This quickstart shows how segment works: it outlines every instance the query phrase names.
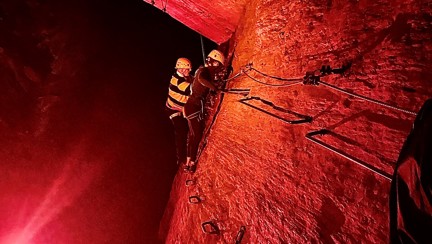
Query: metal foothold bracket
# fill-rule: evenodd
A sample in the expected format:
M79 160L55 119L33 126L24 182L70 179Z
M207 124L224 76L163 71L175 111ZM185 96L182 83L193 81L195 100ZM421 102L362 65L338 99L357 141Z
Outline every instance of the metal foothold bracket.
M189 199L189 203L193 204L197 204L201 202L201 199L197 196L190 196Z
M205 221L207 222L203 222L201 226L204 233L209 234L216 234L216 235L220 233L220 231L216 224L211 221Z
M321 146L328 150L333 152L344 158L349 160L364 168L373 172L390 181L392 180L392 175L378 168L350 155L345 152L330 145L322 141L315 138L315 136L319 135L321 136L326 135L331 133L332 132L326 129L321 129L321 130L309 132L305 136L308 140Z
M189 179L190 180L186 180L185 184L187 185L185 186L190 186L195 184L195 180Z
M311 116L308 116L297 113L296 112L281 108L275 105L271 102L260 98L261 97L245 97L247 98L240 99L239 102L254 109L264 113L273 117L277 118L277 119L289 124L294 124L311 123L313 119ZM282 117L276 114L254 105L246 102L252 100L258 100L262 102L264 104L271 107L272 109L296 116L297 117L301 119L293 120L289 120Z
M245 226L241 226L239 232L237 233L236 240L235 244L240 244L242 240L246 230L246 227Z

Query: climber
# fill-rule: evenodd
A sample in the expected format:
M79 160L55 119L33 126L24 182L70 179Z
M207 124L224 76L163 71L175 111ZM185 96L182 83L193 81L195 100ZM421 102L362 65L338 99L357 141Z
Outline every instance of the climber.
M178 165L186 163L187 145L188 123L186 119L183 115L184 106L190 95L191 91L191 84L194 78L190 76L190 74L192 67L191 61L184 57L177 59L175 67L175 71L170 81L168 92L168 97L166 103L166 112L172 123L174 127L177 161Z
M189 127L187 151L187 158L185 166L185 171L195 172L196 168L196 159L199 146L204 130L204 108L205 100L209 91L209 90L216 91L220 90L217 86L218 76L224 69L224 65L225 57L219 50L212 50L208 55L205 61L205 65L199 67L195 73L195 77L192 86L192 92L184 108L185 117L187 118Z

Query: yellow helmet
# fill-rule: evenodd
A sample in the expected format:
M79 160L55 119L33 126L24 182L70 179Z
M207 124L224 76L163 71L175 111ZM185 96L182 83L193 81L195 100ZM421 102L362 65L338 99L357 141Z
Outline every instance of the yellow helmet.
M213 50L209 53L207 57L208 57L220 62L223 66L224 64L225 58L221 51L215 49Z
M192 65L190 60L186 58L179 58L176 63L176 64L175 68L178 69L182 69L180 68L187 69L192 69Z

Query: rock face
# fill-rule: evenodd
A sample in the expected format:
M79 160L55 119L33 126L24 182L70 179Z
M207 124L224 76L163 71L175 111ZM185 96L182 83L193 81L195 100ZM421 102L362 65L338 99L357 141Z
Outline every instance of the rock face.
M153 5L163 11L190 28L218 44L225 42L230 38L235 30L243 11L247 0L209 1L177 0L173 0L167 1L163 0L159 1L151 0L143 0L146 2Z
M205 139L206 143L200 158L197 172L193 175L178 173L172 189L170 202L161 225L161 234L168 243L232 243L241 238L245 243L384 243L389 239L388 206L390 179L402 144L408 134L417 111L426 99L432 96L430 81L432 64L432 5L426 1L378 0L341 1L335 0L317 1L269 1L249 0L246 5L235 32L229 43L229 55L233 57L234 74L250 63L255 70L246 71L226 84L228 88L250 88L249 100L240 103L241 95L224 94L219 110L212 110L215 119ZM343 75L333 74L322 77L318 87L296 83L308 71L318 70L324 65L339 69L343 64L352 64ZM367 169L306 138L307 133L324 129L325 134L311 136L374 170ZM385 106L336 90L333 86L389 105ZM305 119L304 115L313 118L310 123L291 124L286 121ZM296 81L281 80L262 75L257 71L279 77L292 78ZM210 233L215 227L219 230L215 235ZM217 43L221 40L207 36Z

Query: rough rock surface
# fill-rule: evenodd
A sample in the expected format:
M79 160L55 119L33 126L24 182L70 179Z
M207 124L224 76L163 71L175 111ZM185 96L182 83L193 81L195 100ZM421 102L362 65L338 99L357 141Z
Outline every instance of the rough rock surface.
M241 226L246 226L243 243L385 243L388 239L388 201L390 181L386 178L360 166L306 139L307 132L326 129L332 132L316 138L382 171L387 175L391 175L402 144L408 134L415 115L369 102L340 92L323 85L308 86L270 78L252 70L247 72L255 81L244 74L228 82L228 88L251 88L250 96L262 98L246 102L289 120L299 119L289 111L313 117L312 123L290 124L241 103L239 95L225 94L219 111L206 139L207 143L200 158L197 172L193 175L178 173L172 188L170 203L161 226L161 234L166 236L167 243L234 243ZM307 71L318 70L325 64L335 68L350 62L352 67L343 75L332 74L321 78L324 82L408 111L417 111L425 100L432 96L432 87L430 82L432 63L432 5L430 1L374 0L343 1L335 0L293 1L249 0L235 33L229 44L235 74L250 62L259 71L280 77L293 78L303 77ZM201 224L211 220L221 232L217 235L203 233ZM199 196L201 203L189 203L189 196ZM279 87L260 84L256 80L270 84L287 84ZM193 180L193 184L186 186L186 180Z
M152 0L143 0L146 2L153 5L163 11L190 28L218 44L225 42L230 38L235 30L243 11L246 0L228 0L206 1L180 0L162 0L158 1Z

